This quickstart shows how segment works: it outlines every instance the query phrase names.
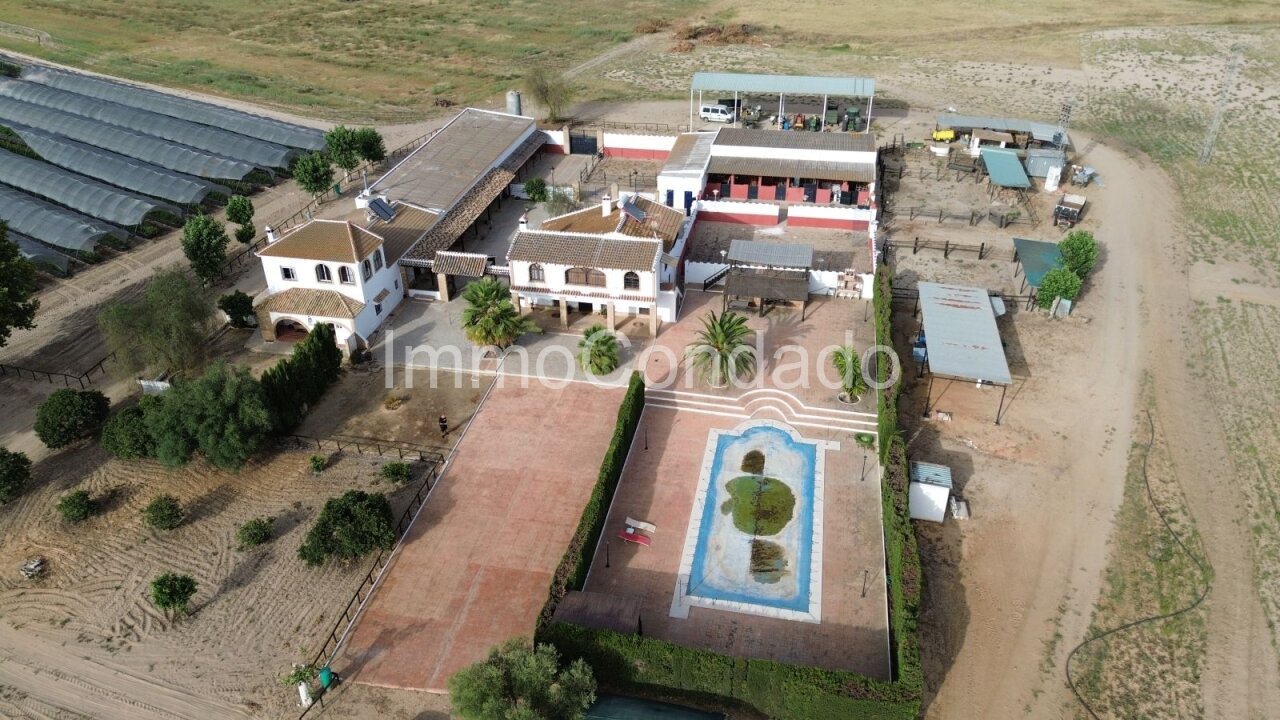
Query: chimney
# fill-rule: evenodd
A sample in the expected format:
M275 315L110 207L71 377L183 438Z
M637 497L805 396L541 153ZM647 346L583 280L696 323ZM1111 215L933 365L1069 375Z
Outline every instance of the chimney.
M272 244L276 242L277 238L273 229L267 224L264 228L268 244Z
M610 196L606 194L603 198L601 206L602 210L602 217L609 217L612 211L611 202Z
M519 222L519 230L523 231L527 230L528 224L527 213L520 215Z

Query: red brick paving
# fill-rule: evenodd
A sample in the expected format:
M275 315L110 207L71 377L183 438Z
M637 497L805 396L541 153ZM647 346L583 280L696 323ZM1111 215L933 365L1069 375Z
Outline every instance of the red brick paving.
M470 425L453 458L356 627L335 669L364 684L443 692L452 673L486 656L489 648L515 636L530 636L546 599L551 579L585 506L615 425L622 390L574 383L560 390L510 387L496 387Z

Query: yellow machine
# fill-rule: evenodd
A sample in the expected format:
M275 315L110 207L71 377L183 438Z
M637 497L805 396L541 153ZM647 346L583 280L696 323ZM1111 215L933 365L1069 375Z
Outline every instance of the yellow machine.
M932 134L932 139L935 141L946 142L950 142L954 140L956 136L954 129L935 129Z

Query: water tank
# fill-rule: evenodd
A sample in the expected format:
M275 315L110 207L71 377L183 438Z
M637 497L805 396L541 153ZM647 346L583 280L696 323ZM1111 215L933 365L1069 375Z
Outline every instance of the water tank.
M514 115L522 115L522 106L521 93L516 90L509 90L506 95L506 113Z

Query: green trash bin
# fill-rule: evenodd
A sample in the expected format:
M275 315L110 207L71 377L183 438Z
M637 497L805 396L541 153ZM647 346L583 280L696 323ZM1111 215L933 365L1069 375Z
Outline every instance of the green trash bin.
M341 195L340 183L333 183L332 189L335 195Z
M329 666L322 667L317 675L322 688L327 690L334 684L334 674Z

